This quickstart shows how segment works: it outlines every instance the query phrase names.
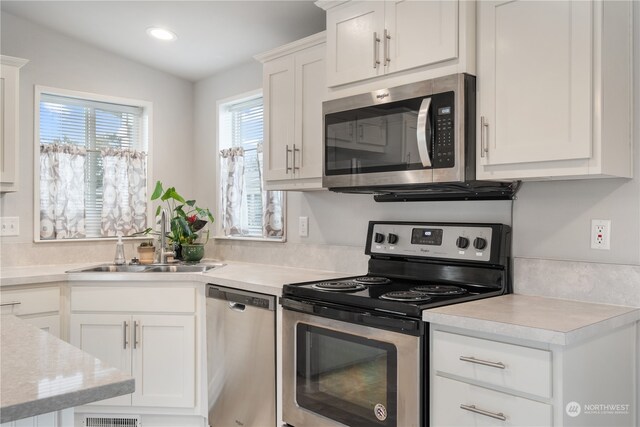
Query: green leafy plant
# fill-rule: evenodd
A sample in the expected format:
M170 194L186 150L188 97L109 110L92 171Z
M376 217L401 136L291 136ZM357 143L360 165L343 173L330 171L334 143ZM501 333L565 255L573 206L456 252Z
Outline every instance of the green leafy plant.
M208 241L209 231L202 230L208 222L214 223L214 218L209 209L197 207L195 200L187 200L176 191L175 187L170 187L165 190L161 181L157 181L156 185L151 197L151 201L159 200L165 203L167 208L170 213L170 230L166 235L167 238L176 243L183 244L194 244L200 237L205 238L204 244ZM147 234L154 233L153 228L148 228L138 234ZM158 206L155 213L156 217L160 216L162 210L162 206Z

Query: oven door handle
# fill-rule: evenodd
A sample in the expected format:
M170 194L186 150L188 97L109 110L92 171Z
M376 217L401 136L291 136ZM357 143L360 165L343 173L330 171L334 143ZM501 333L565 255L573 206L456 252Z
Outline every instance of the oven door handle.
M416 319L404 319L385 316L382 314L354 311L330 307L318 303L304 302L287 298L281 298L282 308L332 319L360 325L381 328L411 335L420 335L424 327L424 323L420 320Z
M417 124L417 139L418 153L423 166L426 168L432 167L431 159L429 153L428 145L430 141L432 129L429 120L429 115L431 107L431 97L422 100L418 115Z

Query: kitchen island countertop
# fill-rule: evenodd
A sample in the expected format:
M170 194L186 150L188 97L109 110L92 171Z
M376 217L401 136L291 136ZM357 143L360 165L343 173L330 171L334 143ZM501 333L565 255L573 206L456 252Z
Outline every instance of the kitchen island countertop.
M543 297L512 294L430 309L423 312L423 320L431 323L544 343L562 345L569 345L579 342L640 320L640 309L632 307L590 303Z
M123 372L106 365L94 357L71 345L11 315L1 315L0 320L0 374L2 379L0 389L0 422L7 422L74 407L97 401L134 392L134 379Z

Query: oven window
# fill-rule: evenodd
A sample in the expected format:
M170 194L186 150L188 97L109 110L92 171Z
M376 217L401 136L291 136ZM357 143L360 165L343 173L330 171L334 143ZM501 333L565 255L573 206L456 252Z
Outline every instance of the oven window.
M296 401L303 408L353 427L378 425L391 427L396 425L397 369L397 348L392 344L303 324L297 324Z

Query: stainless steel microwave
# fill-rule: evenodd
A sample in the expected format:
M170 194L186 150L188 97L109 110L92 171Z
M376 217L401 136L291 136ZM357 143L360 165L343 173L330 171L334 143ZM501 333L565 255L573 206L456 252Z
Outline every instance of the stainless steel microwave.
M324 125L323 176L323 186L335 191L352 192L418 191L436 183L462 183L475 181L475 118L476 114L475 77L467 74L457 74L325 102L323 106Z

